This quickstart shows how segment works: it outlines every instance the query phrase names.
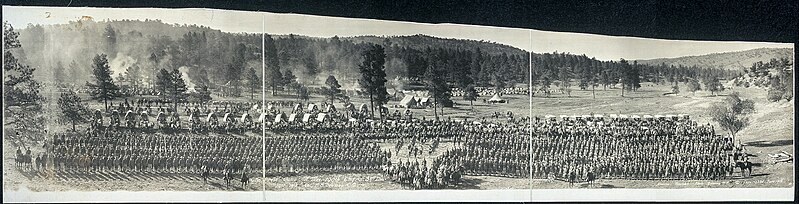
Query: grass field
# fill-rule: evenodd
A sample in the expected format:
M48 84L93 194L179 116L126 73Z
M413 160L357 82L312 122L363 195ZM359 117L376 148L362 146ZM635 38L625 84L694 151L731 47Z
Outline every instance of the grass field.
M595 186L580 184L573 187L564 182L556 181L518 179L480 176L466 176L464 185L459 189L525 189L531 181L534 188L542 189L559 188L718 188L741 187L793 187L793 163L771 163L767 155L785 151L794 155L794 142L793 138L794 112L793 101L771 102L766 101L766 91L761 89L735 87L716 96L704 91L693 93L685 92L675 95L662 95L671 91L669 86L644 83L637 92L624 92L625 97L620 97L620 89L596 90L594 99L590 90L573 90L570 97L563 94L554 94L550 97L535 96L532 100L532 111L534 116L555 115L612 114L690 114L693 119L702 124L709 123L715 126L718 134L727 134L707 116L707 109L712 104L723 100L723 96L734 91L740 92L742 97L755 100L756 112L748 116L751 123L738 134L736 139L745 144L755 167L751 178L715 181L599 180ZM13 168L14 145L4 139L4 190L23 188L42 191L63 190L146 190L150 191L167 190L234 190L211 184L205 185L200 181L190 179L172 179L144 176L140 179L97 181L35 177L21 173ZM383 190L404 189L398 184L392 183L378 173L346 174L325 174L284 177L268 177L263 180L267 190ZM529 100L525 95L506 95L507 104L484 104L480 98L474 103L473 112L468 102L459 98L453 98L457 107L445 109L441 118L463 118L468 117L472 120L485 118L490 119L491 113L512 111L517 118L528 115ZM451 143L444 141L435 153L423 154L419 159L425 158L429 161L445 149L453 147ZM414 117L433 118L432 109L412 109ZM412 159L406 152L392 152L394 161ZM267 96L267 100L296 100L291 96ZM382 148L393 149L394 141L377 141ZM260 190L261 178L254 178L250 190ZM48 124L50 131L62 131L66 128L61 125ZM320 96L312 96L310 103L320 103L325 99ZM368 99L352 98L354 104L368 103ZM391 112L398 109L390 108L399 101L392 101L388 104ZM91 102L93 108L100 108L103 104ZM285 107L281 111L290 112L290 107ZM336 106L341 109L343 104L336 102ZM238 100L247 100L243 97Z

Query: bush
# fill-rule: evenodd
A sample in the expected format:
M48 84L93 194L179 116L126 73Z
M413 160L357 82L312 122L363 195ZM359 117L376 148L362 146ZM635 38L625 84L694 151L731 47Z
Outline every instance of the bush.
M784 98L784 95L792 95L790 94L785 94L783 90L777 89L770 89L768 92L767 99L772 102L775 102L780 100ZM790 100L789 98L788 100Z

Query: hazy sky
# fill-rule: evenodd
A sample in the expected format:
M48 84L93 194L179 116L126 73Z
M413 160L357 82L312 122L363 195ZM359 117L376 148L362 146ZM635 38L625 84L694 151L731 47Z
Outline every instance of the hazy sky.
M449 24L431 24L318 16L294 14L280 14L261 12L234 11L211 9L165 9L139 8L133 9L57 7L9 7L3 6L3 19L20 29L29 23L36 24L59 24L77 20L83 16L91 16L96 22L108 19L159 19L166 23L191 24L203 25L227 32L244 32L257 33L264 30L271 34L295 34L319 37L371 35L404 35L423 34L445 38L482 40L510 45L522 49L539 53L556 51L587 55L601 60L636 59L645 59L699 55L720 52L738 51L766 47L793 47L788 43L725 42L664 40L627 37L619 37L585 34L541 31L525 29Z

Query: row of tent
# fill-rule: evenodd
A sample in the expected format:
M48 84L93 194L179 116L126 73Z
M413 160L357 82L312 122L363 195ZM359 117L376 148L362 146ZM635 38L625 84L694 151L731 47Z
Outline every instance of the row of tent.
M614 119L641 119L650 120L654 119L663 120L676 120L683 119L687 120L691 117L687 114L679 114L675 115L671 114L665 115L645 115L641 116L637 115L611 114L610 113L609 118ZM567 120L588 119L603 119L605 115L597 114L592 115L561 115L558 117L562 120ZM557 117L553 115L546 115L545 118L553 120Z
M406 95L399 103L400 106L406 108L413 108L429 106L432 100L428 97L417 97L410 95ZM491 98L487 100L487 102L492 103L503 103L507 102L498 95L500 94L494 94Z

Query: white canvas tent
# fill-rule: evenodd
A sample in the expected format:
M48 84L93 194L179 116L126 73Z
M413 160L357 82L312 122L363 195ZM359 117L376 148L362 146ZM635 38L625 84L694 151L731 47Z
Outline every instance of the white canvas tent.
M307 111L310 112L318 111L318 108L316 104L309 104L307 108Z
M309 122L310 118L311 118L312 114L309 114L307 113L303 115L302 122Z
M422 106L429 106L431 102L429 97L422 97L418 100L418 104Z
M507 102L498 95L500 94L495 94L491 97L493 98L488 99L488 102L493 103L503 103Z
M213 118L215 121L216 117L214 112L212 112L208 114L205 121L207 122L211 122Z
M316 120L320 122L324 122L327 118L327 114L323 113L321 113L317 115Z
M240 119L240 122L246 122L250 121L250 117L248 113L244 113L244 115L243 113Z
M418 103L415 97L410 95L406 95L400 102L399 105L406 108L412 108L418 105Z
M223 120L224 122L228 122L231 118L230 117L230 113L226 113L225 115L224 113Z
M296 120L297 114L291 114L290 116L289 114L288 122L294 122Z

